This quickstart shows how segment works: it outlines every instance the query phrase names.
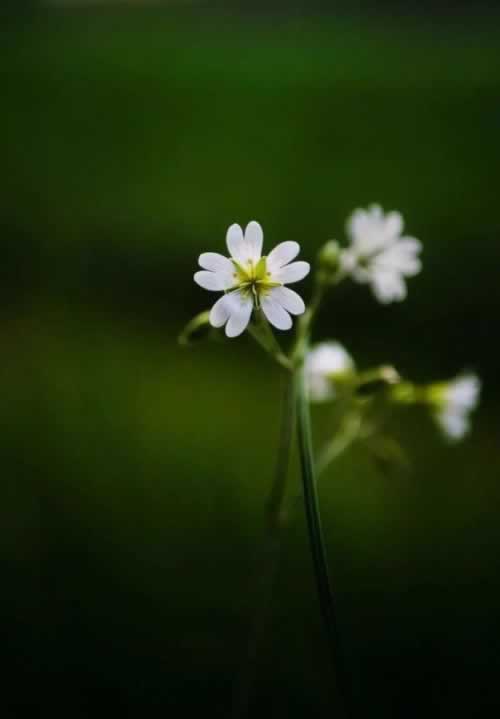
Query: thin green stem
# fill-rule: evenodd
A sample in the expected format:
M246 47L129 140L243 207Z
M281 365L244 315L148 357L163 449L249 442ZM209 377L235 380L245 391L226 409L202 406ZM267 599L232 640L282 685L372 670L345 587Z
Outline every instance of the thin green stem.
M250 323L248 329L251 335L262 348L268 353L283 367L290 371L292 366L289 359L284 353L281 348L265 317L263 317L261 310L255 312L255 323Z
M292 355L296 365L299 365L304 359L312 325L321 304L325 291L325 286L316 283L310 303L303 315L299 318L297 330L297 337Z
M328 644L334 668L336 672L338 688L343 702L346 715L350 717L350 695L348 679L341 652L334 597L328 566L320 515L315 473L309 405L306 393L303 364L294 371L295 396L297 417L299 450L306 516L319 600Z
M257 579L255 610L242 667L236 681L233 693L231 716L234 719L244 719L248 716L253 688L256 681L258 656L264 640L270 616L272 594L282 542L282 530L287 518L284 510L295 414L292 376L288 375L285 380L278 454L274 478L267 504L267 534L260 562L260 573Z
M316 465L316 473L318 477L326 470L329 465L339 457L342 453L346 451L352 442L354 438L347 436L338 436L331 442L327 445L319 455Z
M334 461L354 442L358 435L361 424L361 418L358 412L344 421L339 431L330 442L329 441L319 453L316 463L316 476L319 477L333 461Z
M278 531L286 520L284 512L284 504L289 468L295 416L294 393L292 375L286 376L283 399L279 447L274 480L268 502L268 528L271 533Z

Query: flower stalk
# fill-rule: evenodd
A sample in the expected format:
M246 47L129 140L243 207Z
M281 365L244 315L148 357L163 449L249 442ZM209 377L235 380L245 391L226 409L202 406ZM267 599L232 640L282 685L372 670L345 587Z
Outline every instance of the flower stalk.
M294 380L299 452L303 487L305 509L310 543L319 601L332 662L336 672L338 688L347 714L350 706L348 684L344 663L341 656L339 636L333 590L329 570L319 508L315 471L309 406L305 384L304 368L302 364L295 369Z
M274 478L267 504L267 536L264 544L256 590L255 610L241 670L237 677L233 692L231 715L232 719L244 719L248 716L252 691L256 681L258 656L264 641L270 617L273 590L282 543L282 531L288 516L284 509L295 420L294 391L292 375L286 375L281 414L281 423L278 453Z
M361 416L358 411L346 416L343 422L341 430L335 434L331 441L327 443L323 449L319 454L316 463L316 476L319 477L329 466L333 462L356 440L361 426Z
M260 309L255 311L255 321L249 324L248 328L251 335L259 345L275 359L277 363L287 370L292 370L292 364L290 360L284 353L279 343L271 329L267 320Z
M383 365L360 372L351 356L339 342L329 341L310 347L311 328L327 292L347 278L370 287L377 300L384 305L401 301L407 296L407 280L421 272L421 241L403 234L403 218L399 212L385 213L378 204L365 209L357 209L347 221L348 247L343 247L334 240L328 241L318 253L311 301L307 308L299 294L287 287L306 277L310 270L308 262L295 261L301 248L296 241L284 241L263 255L263 232L259 222L251 221L244 230L237 223L230 226L225 237L229 256L204 251L199 257L200 269L194 275L195 282L206 290L223 293L209 311L200 314L187 325L179 340L185 345L223 328L227 338L239 337L247 328L253 338L285 372L286 390L276 471L268 502L268 533L263 552L255 614L244 663L233 694L233 716L242 719L248 714L259 649L263 641L271 604L271 596L282 537L281 529L286 517L284 509L291 446L296 422L305 512L319 601L329 649L346 715L352 716L352 687L341 652L335 602L322 527L317 488L317 476L354 442L361 440L379 463L401 462L401 451L396 441L382 434L382 427L393 407L427 406L445 435L451 440L461 439L470 428L470 414L477 406L481 389L480 379L473 373L465 373L450 381L421 386L401 378L392 365ZM311 402L335 402L337 427L315 462L312 441L310 407ZM271 327L281 331L291 330L293 317L298 317L295 339L288 354L284 352Z

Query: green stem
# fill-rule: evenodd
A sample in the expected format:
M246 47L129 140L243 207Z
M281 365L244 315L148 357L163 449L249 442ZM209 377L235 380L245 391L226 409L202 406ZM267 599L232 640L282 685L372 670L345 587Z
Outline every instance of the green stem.
M296 365L300 365L305 356L311 330L311 327L321 304L325 290L324 286L317 284L314 289L310 303L303 315L299 318L297 330L297 337L292 355Z
M267 534L261 560L261 571L257 580L255 610L243 664L235 685L233 693L231 716L235 719L243 719L248 715L252 691L256 680L258 656L265 638L270 615L272 594L282 542L282 530L287 518L284 511L284 504L286 492L294 423L294 397L292 376L288 374L284 391L279 446L275 474L267 505Z
M283 506L285 497L289 467L295 417L294 394L293 382L291 374L286 377L282 407L282 412L279 448L274 480L268 502L269 533L274 533L281 528L286 519Z
M351 436L339 436L329 443L319 455L316 465L316 473L318 477L326 470L328 466L340 456L349 447L353 440Z
M302 475L305 509L318 595L328 644L334 668L336 672L338 686L347 716L350 716L350 695L348 679L341 655L334 597L329 572L320 516L315 474L309 406L306 391L303 364L294 371L295 396L297 417L299 451Z
M325 447L320 452L316 464L316 474L318 478L333 461L337 459L355 440L359 431L361 423L361 417L357 414L348 418L343 424L339 431L331 441L327 443Z
M262 348L267 352L283 367L290 371L292 366L289 359L284 353L262 312L260 310L255 312L255 323L250 323L248 329L251 335Z

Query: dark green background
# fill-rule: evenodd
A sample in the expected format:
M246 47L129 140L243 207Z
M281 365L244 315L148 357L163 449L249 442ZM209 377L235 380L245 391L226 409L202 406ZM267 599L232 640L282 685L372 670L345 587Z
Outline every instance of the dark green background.
M404 374L421 381L452 376L464 367L477 370L484 380L484 398L470 437L458 447L448 447L424 412L400 415L392 427L414 460L411 473L389 476L377 470L360 447L349 452L326 477L321 492L332 571L336 580L341 630L360 717L492 716L498 708L500 493L498 342L499 313L500 35L498 17L385 15L215 14L204 9L185 14L156 10L36 11L4 19L2 36L0 332L2 643L8 670L3 702L6 717L41 716L58 708L77 719L114 711L131 716L228 716L232 683L243 654L252 608L256 563L264 536L264 509L278 438L281 375L248 338L181 351L175 338L185 322L214 299L191 281L200 251L222 251L228 224L261 221L267 249L284 240L298 240L307 260L327 238L342 238L345 218L354 207L375 201L403 211L409 231L423 241L424 272L410 283L406 303L380 308L366 289L347 284L331 297L317 328L317 338L335 336L347 344L362 367L391 360ZM299 503L285 537L270 626L262 649L253 711L274 716L332 717L331 681ZM300 491L295 470L290 495Z

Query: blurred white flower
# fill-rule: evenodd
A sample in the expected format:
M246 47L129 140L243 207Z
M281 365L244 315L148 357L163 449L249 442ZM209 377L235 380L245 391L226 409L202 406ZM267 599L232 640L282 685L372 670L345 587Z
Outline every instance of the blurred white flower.
M288 241L277 245L268 256L262 256L263 232L259 223L252 221L247 226L244 234L240 225L234 224L229 227L226 237L230 258L217 253L202 253L199 258L199 265L204 269L195 273L194 279L197 284L210 291L221 291L225 293L212 307L209 318L210 323L217 328L224 326L227 337L236 337L244 331L250 320L253 308L261 309L269 322L279 330L289 330L293 324L290 314L299 315L305 311L304 302L296 292L284 286L301 280L309 273L310 267L306 261L291 262L298 254L301 248L297 242Z
M449 439L460 440L470 429L469 413L477 407L481 388L481 380L474 374L467 374L458 377L454 380L447 383L431 386L430 391L431 400L435 407L435 417L442 430Z
M355 364L351 357L344 347L338 342L329 341L321 343L315 346L308 352L305 362L305 372L310 401L320 402L333 399L337 393L336 384L343 378L355 371Z
M342 252L340 261L342 270L359 283L369 283L377 300L385 304L395 301L402 301L406 296L406 286L404 278L416 275L422 269L418 255L421 250L421 244L417 239L401 235L403 228L403 218L399 212L390 212L385 215L380 205L372 205L366 210L357 208L348 219L346 229L351 245Z

